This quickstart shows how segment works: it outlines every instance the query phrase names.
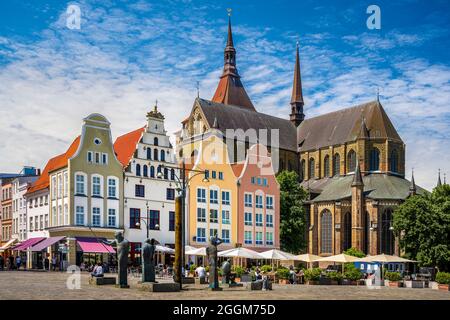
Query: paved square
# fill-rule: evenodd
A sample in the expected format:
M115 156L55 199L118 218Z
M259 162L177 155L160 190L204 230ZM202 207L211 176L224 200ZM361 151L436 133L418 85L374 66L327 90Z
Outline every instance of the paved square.
M81 274L81 288L77 290L69 290L66 285L69 274L56 272L5 271L0 273L0 300L17 299L32 299L53 300L76 299L90 300L99 299L190 299L194 300L213 299L253 299L257 300L266 299L309 299L313 300L328 299L344 300L363 299L375 300L384 299L408 299L431 300L450 300L450 292L428 289L394 288L369 289L364 286L318 286L296 285L273 285L273 291L247 291L243 288L226 289L220 292L212 292L207 290L205 285L184 285L188 290L172 293L157 293L138 291L137 278L129 278L130 289L120 289L113 286L96 286L88 284L89 276L86 272Z

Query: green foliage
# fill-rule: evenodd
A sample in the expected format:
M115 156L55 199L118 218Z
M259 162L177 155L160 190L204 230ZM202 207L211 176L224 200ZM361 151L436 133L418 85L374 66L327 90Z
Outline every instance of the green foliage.
M366 256L362 251L357 249L353 247L350 248L342 252L348 255L360 258L362 258Z
M300 185L297 173L290 171L282 171L277 176L277 180L280 185L280 241L282 250L293 253L298 253L306 248L306 212L304 207L304 203L307 198L307 193Z
M356 281L361 279L363 274L362 273L359 269L354 266L354 264L346 264L344 268L344 278L352 281Z
M405 251L409 258L419 261L421 266L437 266L440 271L450 271L450 185L443 185L434 189L432 193L426 193L422 195L416 195L409 198L395 210L393 220L393 225L396 235L401 235L400 240L400 246Z
M287 268L281 267L276 271L276 275L281 279L288 279L289 277L289 269Z
M390 281L400 281L402 278L400 273L396 272L385 272L384 277L386 279Z
M436 275L436 279L434 280L440 284L450 284L450 273L444 272L438 272Z
M190 266L190 272L193 273L194 273L197 267L197 265L193 264Z
M328 278L335 281L340 281L344 278L343 277L342 273L335 271L331 271L333 272L328 272L327 274L327 278Z
M309 269L305 270L304 274L305 280L310 281L318 281L320 278L322 271L320 268L311 268L313 269Z
M209 266L206 266L205 268L205 272L209 272Z
M264 265L261 267L261 271L265 273L272 271L272 266L268 265Z
M245 271L243 267L239 266L237 266L233 265L232 268L232 272L236 273L237 278L238 277L241 277L244 273Z

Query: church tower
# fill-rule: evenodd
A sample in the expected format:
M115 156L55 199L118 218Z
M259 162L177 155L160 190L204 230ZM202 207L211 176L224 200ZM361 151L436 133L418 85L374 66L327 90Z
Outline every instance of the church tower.
M299 49L298 43L297 42L296 51L296 60L295 64L293 85L291 101L291 109L290 120L297 128L305 117L303 110L304 103L303 98L302 89L300 68Z

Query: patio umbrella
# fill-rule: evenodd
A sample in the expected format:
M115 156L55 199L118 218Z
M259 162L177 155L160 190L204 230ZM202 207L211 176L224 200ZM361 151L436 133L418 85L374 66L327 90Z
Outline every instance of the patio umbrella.
M320 258L315 260L315 262L325 262L342 263L342 266L344 263L359 262L361 261L361 258L359 258L352 256L344 254L339 254L337 255L336 255L325 257ZM344 268L342 268L342 273L344 272Z
M185 250L185 254L188 254L186 252L189 251L196 249L198 248L189 245L185 245Z
M239 247L219 252L218 255L220 257L227 257L238 258L261 259L265 259L258 252L245 248Z
M320 258L321 257L316 255L310 254L301 254L303 255L299 255L295 256L296 260L303 261L303 262L307 262L309 269L310 264Z
M156 245L155 247L155 251L165 253L174 254L175 252L175 250L171 248L160 245Z
M206 247L203 247L199 248L194 248L191 250L185 252L186 255L197 256L206 256Z
M276 260L297 260L295 256L293 254L276 249L272 249L261 253L259 254L266 259L270 259L272 263L272 269L273 267L273 261Z

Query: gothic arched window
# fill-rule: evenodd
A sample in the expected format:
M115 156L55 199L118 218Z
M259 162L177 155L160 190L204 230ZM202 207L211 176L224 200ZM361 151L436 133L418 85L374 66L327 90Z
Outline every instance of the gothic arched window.
M337 152L333 157L333 176L341 175L340 174L340 156Z
M356 168L356 154L354 150L350 150L347 155L347 173L352 172L354 172Z
M347 249L351 248L352 242L352 225L351 214L350 212L346 212L344 216L344 226L343 245L343 250L347 250Z
M326 210L324 210L321 214L321 226L320 224L321 230L321 253L332 253L332 216L330 211Z
M301 169L300 173L301 177L300 175L301 180L305 180L306 179L305 170L306 168L305 161L303 158L301 161Z
M143 165L143 175L144 177L148 177L148 169L147 165Z
M154 166L151 166L150 169L150 177L154 178L155 176L155 171Z
M393 230L391 230L392 224L392 209L387 209L382 213L381 222L381 252L379 253L384 253L390 255L394 254L394 239Z
M160 155L160 159L161 161L165 161L165 154L164 150L161 150Z
M324 177L329 177L330 175L330 162L329 157L327 154L324 159L324 164L323 173Z
M158 160L158 150L155 148L153 151L154 154L153 155L154 160Z
M151 160L151 148L147 148L146 153L147 151L147 159L150 160Z
M398 172L398 153L395 149L391 151L390 164L390 171L393 172Z
M154 145L157 146L159 145L159 142L157 137L154 137Z
M377 171L379 170L380 154L379 150L376 148L372 148L370 152L370 171Z
M136 176L141 176L141 168L140 164L136 164Z
M309 161L309 177L310 179L315 177L315 171L314 173L315 166L315 162L314 158L310 158Z

